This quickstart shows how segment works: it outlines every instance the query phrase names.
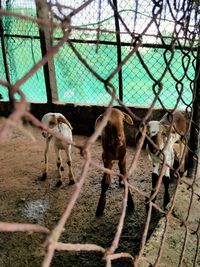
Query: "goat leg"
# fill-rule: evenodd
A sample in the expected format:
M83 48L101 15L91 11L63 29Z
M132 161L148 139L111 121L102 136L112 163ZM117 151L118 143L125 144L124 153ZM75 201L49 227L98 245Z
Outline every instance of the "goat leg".
M119 160L118 166L119 166L120 173L123 175L126 175L126 162L125 157L123 160ZM121 176L119 178L119 185L120 187L124 187L124 182Z
M48 137L46 140L46 145L44 153L44 158L45 164L42 176L38 179L42 181L46 180L47 176L48 168L48 156L49 146L51 139L51 137Z
M101 185L101 193L98 204L96 211L96 216L98 217L102 215L103 214L106 203L106 191L108 190L111 180L111 176L108 174L104 173L104 174Z
M124 155L124 158L118 161L120 162L118 164L120 172L122 175L126 175L126 159ZM135 208L134 204L130 190L129 188L128 195L128 199L127 203L128 209L129 211L133 211ZM120 187L124 187L124 182L121 176L119 178L119 185Z
M155 191L155 190L158 180L159 176L158 178L158 174L154 173L152 173L152 186L151 197ZM152 201L155 202L156 198L156 195Z
M127 204L129 212L130 211L134 211L135 207L134 203L130 190L128 192L128 203Z
M74 176L72 168L72 164L71 151L71 145L68 145L67 149L65 150L66 154L68 169L69 185L71 185L75 184Z
M60 187L62 184L62 179L64 168L62 164L61 153L60 149L56 146L54 147L57 158L57 162L56 162L58 173L58 180L56 184L56 187Z
M155 190L158 180L159 177L158 174L153 172L152 175L152 188L150 196L152 196L154 194ZM156 198L156 195L152 200L152 202L155 202ZM148 204L146 204L146 210L148 210ZM148 201L148 199L145 200Z
M169 188L169 184L170 178L167 176L163 176L164 191L165 189L164 194L163 207L165 210L167 205L170 201Z
M73 162L69 161L67 163L69 170L69 175L68 173L69 179L69 185L71 185L75 184L74 176L72 170L72 163Z

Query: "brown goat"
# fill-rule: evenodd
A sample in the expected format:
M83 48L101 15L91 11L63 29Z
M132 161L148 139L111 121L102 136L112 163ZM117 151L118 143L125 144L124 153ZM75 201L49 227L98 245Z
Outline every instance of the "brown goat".
M113 108L110 116L106 126L102 131L101 139L102 141L102 146L103 150L102 157L105 168L112 169L114 162L118 161L119 170L121 175L126 175L126 139L124 129L124 121L131 125L133 124L132 118L127 114L117 109ZM106 202L106 192L111 182L111 175L107 173L104 173L101 184L101 194L99 200L98 206L96 212L96 216L99 216L103 214ZM128 206L129 210L134 210L134 204L132 198L130 190L128 193ZM104 115L100 115L97 119L95 123L95 129L101 121ZM119 185L123 187L123 181L122 177L119 177Z
M166 113L160 121L161 124L168 128L169 128L169 125L173 125L171 132L171 133L175 135L175 140L174 149L176 164L177 165L179 170L180 176L183 176L184 172L187 170L188 166L188 150L185 146L187 145L187 140L186 142L187 136L187 132L189 127L189 123L183 112L179 111L175 111L171 116L170 113ZM173 168L177 169L177 166Z

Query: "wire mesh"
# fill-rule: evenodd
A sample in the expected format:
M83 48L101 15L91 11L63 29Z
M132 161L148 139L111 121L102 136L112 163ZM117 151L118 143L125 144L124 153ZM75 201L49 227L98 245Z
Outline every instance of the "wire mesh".
M42 79L41 68L50 58L54 57L58 87L59 100L67 102L102 103L108 105L105 121L109 119L109 112L114 103L118 103L122 107L139 123L142 137L139 142L128 173L133 174L137 166L145 136L145 126L152 112L153 107L160 106L164 109L170 108L185 107L187 116L192 124L193 103L195 99L196 84L199 77L196 67L197 55L197 47L199 40L199 7L198 2L190 1L160 1L137 1L133 3L129 1L122 1L118 3L118 7L111 1L69 1L65 6L62 2L52 1L48 2L50 21L41 20L34 17L34 22L40 26L49 25L52 31L57 30L53 45L46 55L42 58L38 48L40 42L31 38L26 40L10 35L12 18L32 23L32 13L26 13L25 17L9 10L19 11L19 5L26 6L24 2L14 2L4 1L0 12L1 16L5 16L8 22L4 21L6 31L4 40L7 44L8 56L7 56L11 78L11 82L5 81L5 75L0 82L3 96L6 88L8 89L10 101L14 104L14 108L8 119L1 125L0 134L2 140L6 139L6 134L12 130L12 126L18 125L23 117L31 121L33 125L41 129L46 129L31 113L26 110L26 102L30 98L39 101L45 99L44 92L44 86L39 86ZM91 158L90 149L97 139L104 126L102 122L100 128L93 133L83 145L72 143L72 145L79 149L84 161L83 167L75 190L63 214L55 227L51 230L39 225L0 222L0 229L5 232L20 231L42 232L47 235L42 266L46 267L51 265L56 251L90 251L101 252L106 267L110 267L116 259L124 257L130 259L132 266L140 266L141 261L151 266L162 266L161 257L163 255L165 242L168 236L168 229L172 219L172 214L177 195L177 189L180 183L190 186L191 192L185 218L176 218L183 226L182 243L177 266L183 266L188 244L189 235L193 232L196 239L195 252L193 257L192 266L199 266L199 218L194 227L190 227L189 215L193 210L192 203L195 196L200 196L194 191L194 186L197 182L197 175L189 182L178 177L178 185L172 199L172 206L166 212L149 198L149 208L138 255L132 256L128 251L117 252L124 223L128 188L144 197L147 195L124 177L125 186L119 222L110 247L106 248L93 244L75 244L59 242L65 225L69 218L86 180L91 165L97 169L109 173L110 171L96 164ZM164 228L161 235L159 247L154 262L145 256L144 251L153 208L164 215ZM148 112L144 118L137 117L128 107L129 104L134 105L144 105L148 107ZM116 55L117 43L113 40L119 33L121 37L122 59L118 65ZM123 101L119 100L118 76L122 69L123 81ZM114 14L120 23L120 33L116 32ZM13 24L12 28L18 35L21 24ZM32 34L37 27L34 23L33 30L27 32ZM31 2L31 9L35 9L35 5ZM27 42L25 50L20 49ZM166 21L171 23L166 27ZM84 18L85 24L81 23Z
M181 17L182 11L177 9L177 14L170 12L169 4L163 3L163 11L156 21L152 21L151 2L146 0L145 4L124 1L118 4L120 34L122 49L122 60L131 50L133 37L142 35L142 46L138 49L138 53L134 53L122 68L123 84L121 89L124 103L128 105L143 105L148 107L152 101L154 95L152 88L154 81L145 69L144 64L148 67L149 71L158 81L169 64L169 70L163 78L163 89L160 96L161 101L165 103L166 108L172 108L179 92L183 86L182 100L178 104L178 108L185 108L192 100L192 89L194 80L196 52L197 38L193 39L197 30L195 25L195 13L193 8L186 37L184 34L184 28L180 31L181 24L186 24L185 18ZM75 29L71 33L70 38L79 52L88 62L104 79L113 70L117 63L117 45L116 40L114 12L111 6L108 6L106 1L96 1L71 18ZM55 59L56 76L58 89L59 101L64 102L76 102L90 104L106 104L108 99L102 87L102 83L96 80L76 58L69 46L65 45L60 50ZM10 76L13 82L21 77L41 57L38 26L32 21L26 20L22 24L20 19L10 16L6 16L2 19ZM27 94L28 101L47 102L43 73L41 69L33 78L33 87L25 83L22 90ZM19 1L1 1L4 9L34 18L36 14L36 7L34 2ZM52 9L56 15L56 20L69 13L70 8L59 8L52 4ZM118 96L120 88L118 75L113 78ZM57 39L63 34L59 27L54 31L54 35ZM68 2L71 9L80 2ZM173 43L172 38L178 38L172 54ZM181 23L176 23L175 15L181 18ZM1 88L4 99L9 99L2 88ZM80 69L84 74L84 78L80 79ZM173 27L177 32L177 36L173 37L174 33ZM160 107L160 102L156 101L155 106ZM162 33L162 39L158 36Z

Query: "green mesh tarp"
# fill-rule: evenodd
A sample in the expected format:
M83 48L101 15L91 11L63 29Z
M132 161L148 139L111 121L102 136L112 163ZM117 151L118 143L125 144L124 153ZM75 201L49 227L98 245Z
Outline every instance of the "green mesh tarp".
M149 28L143 37L143 44L138 51L141 58L142 58L143 64L135 52L122 67L123 97L123 102L128 105L149 107L154 99L157 88L154 88L155 80L152 79L148 72L158 81L167 68L167 71L162 79L163 89L154 106L160 107L161 101L166 108L171 108L175 106L178 97L181 93L178 106L182 108L191 103L192 99L192 93L194 86L195 64L195 51L188 52L180 48L180 42L178 49L173 49L173 57L168 67L169 58L171 57L171 52L166 49L156 46L163 44L155 33L155 25ZM117 47L115 31L115 20L113 11L106 1L102 1L101 14L99 11L98 1L95 1L83 10L72 19L72 24L83 28L81 29L72 30L70 37L75 47L82 57L94 71L104 79L108 78L111 73L117 68ZM111 98L105 88L104 83L98 80L84 65L77 57L67 43L60 48L54 59L55 72L58 94L58 100L62 102L69 102L87 104L108 104ZM9 73L11 82L14 83L25 75L42 57L39 35L39 30L37 24L29 20L20 19L13 16L3 16L2 20L4 32L4 42L6 50L6 55ZM128 1L118 1L118 6L119 14L129 29L134 30L139 33L143 31L150 21L152 17L152 1L146 1L142 5L139 0L135 2L126 0ZM22 85L20 89L24 92L28 101L47 102L45 81L43 67L41 67L32 77ZM16 0L7 1L3 0L2 5L3 9L31 17L36 17L36 9L34 1ZM122 60L129 54L132 48L130 44L132 39L123 23L120 20ZM165 17L159 21L163 34L167 36L171 35L170 31L173 24L173 19L167 17L167 7ZM110 81L116 89L117 96L119 96L119 89L118 72ZM0 93L4 100L8 100L7 88L0 86ZM67 5L75 8L79 6L82 1L67 1ZM2 68L0 79L6 81L5 70L6 69ZM2 67L4 64L2 50L0 45L0 61ZM61 30L54 31L54 37L61 38ZM166 44L170 44L171 39L166 37ZM93 29L103 29L99 34ZM185 42L184 45L188 46L189 42ZM59 40L55 39L54 44Z

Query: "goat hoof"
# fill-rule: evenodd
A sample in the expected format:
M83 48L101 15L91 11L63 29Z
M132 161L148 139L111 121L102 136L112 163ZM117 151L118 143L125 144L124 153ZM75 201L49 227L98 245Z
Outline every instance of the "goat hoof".
M133 203L132 204L128 204L127 210L130 212L133 212L135 209L135 207Z
M119 187L122 187L120 188L124 187L124 182L122 178L123 177L119 177Z
M95 213L96 217L101 217L103 214L103 209L101 207L97 207L96 214Z
M69 185L74 185L75 183L75 181L74 180L70 180L69 183Z
M98 217L102 216L104 211L105 205L105 198L104 197L100 197L100 198L96 211L96 217Z
M119 183L119 187L124 188L124 184L123 181L120 181Z
M100 200L97 207L96 212L96 217L99 217L103 215L104 210L105 206L105 202Z
M62 185L62 181L59 180L56 184L56 187L60 187Z
M127 207L128 211L132 211L131 212L135 210L135 206L133 200L132 199L128 199L128 202Z
M47 173L43 173L42 176L39 177L40 182L41 181L45 181L47 177Z
M165 211L166 209L166 208L169 202L170 202L170 198L169 194L165 194L167 195L164 195L164 202L163 205Z

